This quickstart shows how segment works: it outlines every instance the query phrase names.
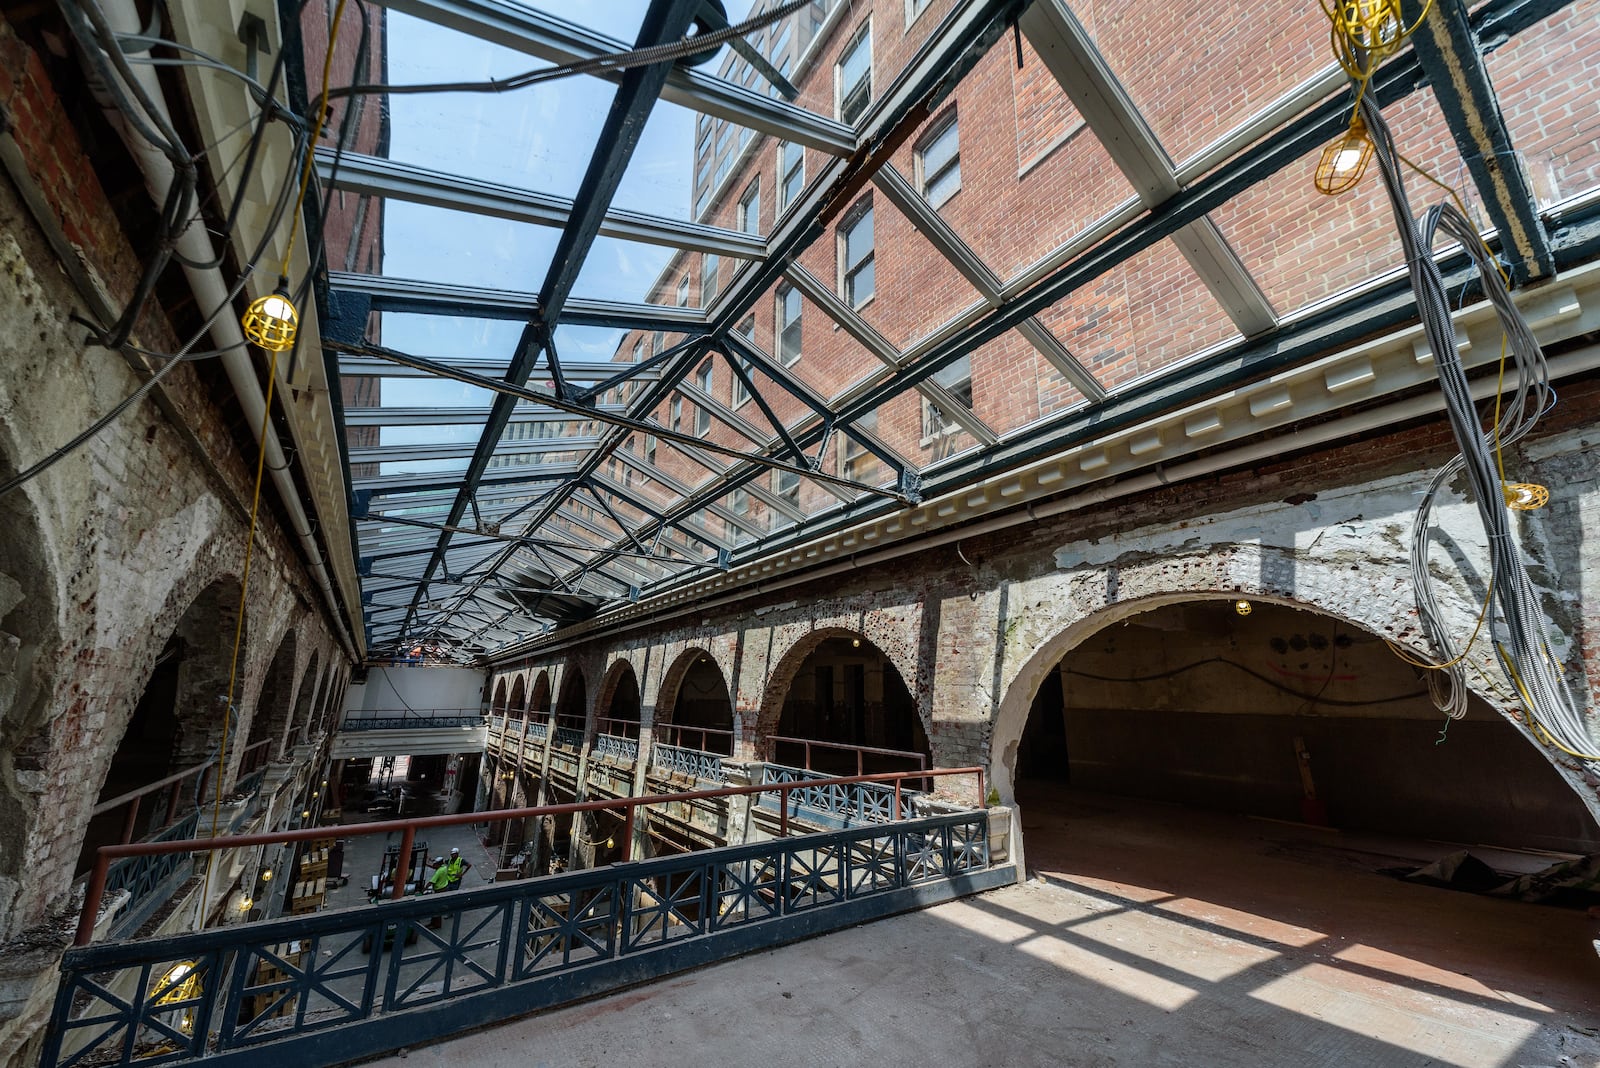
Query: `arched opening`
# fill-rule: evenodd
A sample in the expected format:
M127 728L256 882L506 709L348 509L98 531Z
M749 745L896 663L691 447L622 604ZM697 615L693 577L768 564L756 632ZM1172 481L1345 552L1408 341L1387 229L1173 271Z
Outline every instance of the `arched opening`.
M629 738L637 738L640 732L641 714L641 695L636 675L629 661L619 659L613 666L602 686L597 711L597 732Z
M321 696L318 687L320 682L319 673L319 653L315 649L302 676L296 701L296 707L290 739L290 744L300 744L308 741L314 732L314 710L317 700Z
M1017 755L1018 800L1025 808L1056 795L1059 787L1348 830L1504 847L1577 852L1600 850L1600 835L1581 804L1544 758L1500 715L1474 696L1465 719L1448 723L1429 701L1422 671L1396 656L1380 638L1328 615L1276 604L1249 601L1247 615L1232 600L1202 600L1170 604L1140 613L1092 634L1066 655L1038 688Z
M526 690L524 677L519 675L512 686L508 700L507 710L510 717L519 718L526 718L526 710L525 706Z
M581 735L587 730L587 696L585 679L576 665L569 665L564 673L555 709L557 729L576 731Z
M87 824L79 852L78 871L88 869L99 846L147 838L193 811L217 785L218 770L212 765L153 791L140 792L182 771L212 764L220 754L233 635L233 614L238 608L239 586L233 579L218 579L190 604L157 658L101 782L95 807L101 810ZM229 749L239 747L236 722L230 725ZM138 799L111 804L133 793Z
M658 721L653 736L667 744L725 755L733 754L733 709L731 696L722 672L708 652L693 648L680 656L666 675L657 712Z
M529 716L536 721L548 721L551 711L551 685L548 671L541 670L535 680L529 702L528 707Z
M252 716L247 748L264 743L269 754L276 759L296 740L289 736L293 710L296 651L296 636L292 628L285 632L262 681Z
M797 667L782 666L774 675L774 685L789 676L775 733L765 741L774 762L839 775L901 771L931 765L930 744L913 699L897 668L880 649L864 638L840 632L823 636L808 648L798 646L786 660L801 656Z
M496 683L490 709L491 715L500 715L505 712L507 699L507 684L505 679L501 678Z
M38 792L23 785L24 778L44 784L49 745L48 656L57 648L54 590L42 532L26 490L0 496L0 585L0 717L0 737L5 738L11 767L0 780L0 919L0 942L32 918L12 907L21 889L23 866L35 867L25 848L28 831L41 799ZM0 452L0 483L16 474L8 456ZM29 912L43 903L42 897L30 903ZM34 870L30 878L37 879L44 874Z

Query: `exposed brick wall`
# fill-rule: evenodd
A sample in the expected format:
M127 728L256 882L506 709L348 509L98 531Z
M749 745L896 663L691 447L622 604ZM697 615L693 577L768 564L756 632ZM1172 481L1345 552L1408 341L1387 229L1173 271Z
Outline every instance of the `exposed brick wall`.
M240 453L229 417L212 398L218 372L207 365L183 365L162 382L165 409L148 398L6 500L6 539L28 542L1 553L0 630L11 634L16 657L0 657L3 729L0 734L0 943L40 924L52 908L71 904L70 886L91 809L157 657L175 634L180 641L181 735L174 762L213 753L221 740L255 456ZM134 390L140 382L121 355L84 345L85 330L68 317L88 314L11 183L0 179L0 442L0 470L8 475L35 462ZM302 708L305 718L324 717L350 670L291 538L278 524L269 489L263 503L245 612L245 637L238 665L225 785L231 783L254 718ZM117 305L128 298L140 263L103 190L107 160L88 157L39 56L0 18L0 106L30 171L80 261ZM149 307L133 339L147 349L170 350L177 344L160 308ZM268 667L287 634L293 634L275 709L256 707ZM0 1039L21 1041L38 1023L33 1009L0 1022ZM138 186L137 176L115 175L117 187Z

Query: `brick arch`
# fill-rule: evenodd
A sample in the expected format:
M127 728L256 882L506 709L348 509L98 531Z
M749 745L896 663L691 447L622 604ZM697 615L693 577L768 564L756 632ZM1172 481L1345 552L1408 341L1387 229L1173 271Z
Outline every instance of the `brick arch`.
M1324 558L1256 545L1220 543L1203 553L1153 558L1123 567L1090 568L1029 587L1027 631L1036 644L1026 656L1004 664L998 703L992 718L988 752L989 779L1006 803L1012 803L1017 754L1032 702L1046 675L1073 649L1106 627L1152 609L1176 603L1240 598L1313 612L1409 648L1424 657L1410 600L1411 588L1398 557L1392 566L1352 564L1346 557ZM1543 754L1598 820L1600 801L1578 772L1531 736L1501 680L1469 661L1466 682L1470 691L1494 709ZM1441 611L1467 633L1480 607L1469 590L1453 585L1437 590ZM1277 574L1293 575L1293 591L1270 580ZM1106 589L1125 589L1131 596L1107 602ZM1110 583L1107 569L1118 571ZM1082 595L1098 589L1099 597Z
M49 750L52 662L60 644L57 611L62 599L56 583L61 574L49 535L49 525L35 498L40 488L30 483L0 499L0 615L0 648L10 647L0 666L0 732L18 768L46 761ZM10 768L0 780L0 918L0 942L16 931L24 918L11 906L23 889L23 864L30 856L25 837L40 809L37 792L10 780ZM8 440L0 440L0 482L17 474Z
M552 711L552 685L550 671L546 669L538 669L530 690L527 709L530 715L539 715L548 719Z
M753 727L747 727L747 741L761 759L770 759L771 744L767 741L776 731L789 690L805 661L824 641L833 638L858 639L883 658L885 663L896 671L909 692L923 730L931 744L933 737L930 710L913 684L916 677L914 664L904 663L869 634L842 626L825 626L807 632L797 638L776 658L767 678L759 711Z
M502 676L497 679L491 700L490 709L491 716L503 713L506 708L508 687L506 676Z
M518 672L515 676L508 696L506 708L508 717L526 718L525 706L526 702L526 681L524 672Z
M301 644L310 645L306 663L300 673L293 720L290 730L290 744L304 743L311 736L315 714L315 702L318 697L321 669L321 649L301 638Z
M626 654L618 654L607 667L593 701L595 717L619 718L630 721L637 725L642 721L643 697L640 687L640 673ZM614 703L620 694L630 692L633 698L633 709L614 709ZM624 714L631 711L633 715Z
M240 730L248 731L246 746L271 741L268 751L271 760L280 759L290 741L298 676L298 635L293 625L285 627L275 646L274 650L258 684L253 698L247 705L250 711Z
M674 714L683 684L691 669L704 660L718 676L727 699L727 723L703 724L736 732L733 741L737 740L737 713L728 681L730 674L710 649L702 646L690 645L677 656L662 675L654 706L655 712L653 724L670 724L674 722ZM713 748L709 745L692 747ZM657 738L664 737L658 733Z
M591 700L586 672L577 660L573 659L564 663L557 669L559 677L556 681L556 698L553 710L556 715L568 717L569 722L562 725L571 726L571 720L582 718L584 730L588 729Z

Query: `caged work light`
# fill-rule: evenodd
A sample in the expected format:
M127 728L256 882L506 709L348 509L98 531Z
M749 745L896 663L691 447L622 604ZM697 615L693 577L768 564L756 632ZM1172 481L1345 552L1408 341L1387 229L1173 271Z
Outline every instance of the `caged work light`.
M298 314L287 291L286 279L280 279L280 286L270 294L258 298L251 303L242 317L241 323L246 339L269 352L284 352L293 347L298 327Z
M1331 196L1345 192L1359 183L1374 155L1375 147L1362 121L1357 117L1345 133L1325 147L1318 162L1314 182L1319 192Z
M1507 507L1515 511L1532 511L1544 507L1549 501L1549 489L1540 484L1506 482L1502 484L1504 497Z

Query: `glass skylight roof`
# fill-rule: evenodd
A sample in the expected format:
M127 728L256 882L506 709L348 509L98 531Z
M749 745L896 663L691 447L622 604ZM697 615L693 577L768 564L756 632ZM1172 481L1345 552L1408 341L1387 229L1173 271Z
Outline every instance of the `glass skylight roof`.
M1020 39L986 32L1008 6L995 0L914 4L813 0L696 65L554 79L512 91L369 95L345 159L325 141L318 173L334 187L326 232L332 297L358 327L326 342L338 358L370 647L375 655L428 643L441 655L470 656L719 571L833 526L903 507L928 485L953 489L997 472L1061 426L1215 350L1269 333L1305 306L1345 293L1397 264L1390 221L1374 182L1335 200L1314 193L1308 177L1320 144L1294 165L1233 182L1206 215L1125 251L1101 253L1241 156L1264 149L1314 103L1335 113L1324 22L1315 2L1282 4L1281 18L1242 1L1206 12L1206 31L1155 42L1151 26L1175 24L1158 0L1055 17L1045 4L1027 9ZM414 0L384 14L382 70L391 85L490 80L633 46L673 3L620 0L539 8L504 0L488 9ZM1581 0L1490 56L1513 137L1530 152L1540 201L1565 200L1600 183L1591 137L1549 110L1547 45L1587 70L1600 0ZM1479 203L1430 90L1417 89L1390 107L1412 160ZM734 0L726 13L733 24L786 5ZM1044 62L1064 49L1087 49L1074 63Z

